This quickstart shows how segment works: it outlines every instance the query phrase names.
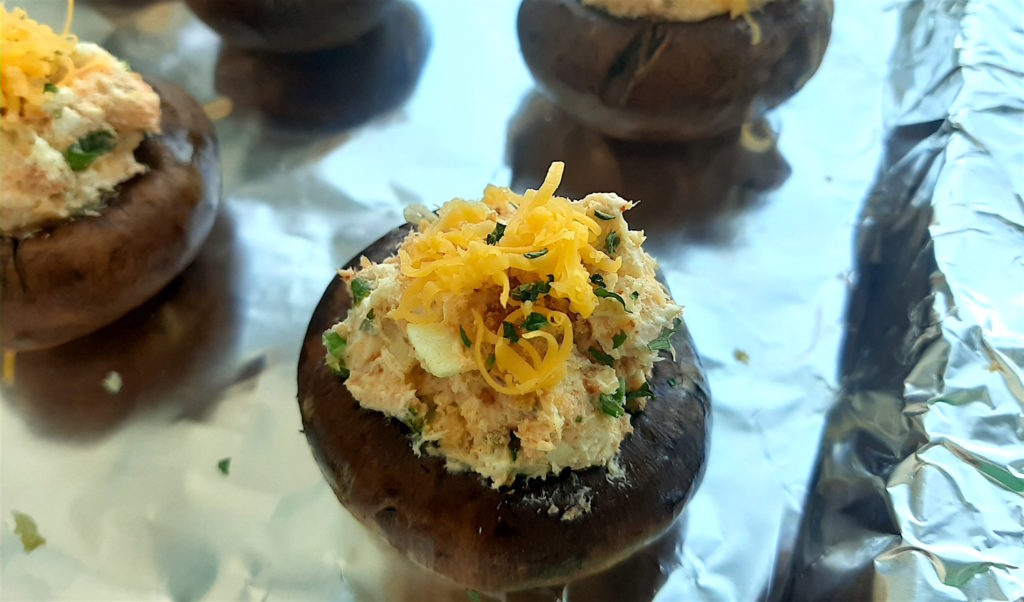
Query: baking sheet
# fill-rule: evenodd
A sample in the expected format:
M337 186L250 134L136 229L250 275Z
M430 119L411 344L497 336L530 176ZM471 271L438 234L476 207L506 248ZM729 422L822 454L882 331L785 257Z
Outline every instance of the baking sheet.
M779 594L794 600L841 599L1024 600L1024 258L1024 60L1024 5L1018 2L915 2L900 7L900 42L894 50L885 120L892 127L878 181L863 211L857 241L859 278L850 305L839 402L830 414L801 533L793 555L792 570Z
M413 567L367 534L340 506L321 477L300 432L295 395L295 364L306 322L335 268L400 221L404 205L479 196L486 184L536 185L548 160L566 160L567 181L586 189L586 173L601 187L618 183L644 196L631 223L644 228L677 300L686 306L686 318L707 370L714 400L710 458L703 483L678 524L659 544L616 574L558 589L512 595L507 599L658 599L752 600L766 593L798 524L825 414L835 398L845 302L852 279L852 232L882 155L886 62L897 33L896 14L877 5L837 4L830 47L819 72L803 91L750 130L758 140L778 138L778 145L756 153L733 139L656 149L617 144L578 129L538 97L518 53L514 1L430 0L418 4L430 45L421 75L407 83L409 100L346 132L294 131L268 122L244 106L218 123L225 183L222 218L201 259L173 288L132 316L136 325L99 333L71 353L19 354L15 386L4 388L0 414L0 503L6 527L0 536L0 595L5 599L339 600L466 599L466 591ZM124 55L137 70L178 81L203 102L215 100L219 39L176 2L106 17L79 5L74 30ZM27 555L12 531L12 509L31 514L48 543ZM33 1L32 10L56 25L63 21L63 2ZM123 376L123 390L112 396L99 384L110 370ZM229 475L217 470L222 458L231 458ZM628 584L628 591L607 589L608 583Z

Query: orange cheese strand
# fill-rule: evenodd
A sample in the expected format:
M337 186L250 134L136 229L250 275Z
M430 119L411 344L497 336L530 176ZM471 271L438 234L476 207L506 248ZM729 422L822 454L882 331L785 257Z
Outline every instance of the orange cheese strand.
M23 9L8 10L0 5L0 104L4 119L38 118L45 115L41 108L44 101L46 84L58 84L70 76L76 70L71 56L77 42L76 37L69 35L59 35L47 26L30 19Z

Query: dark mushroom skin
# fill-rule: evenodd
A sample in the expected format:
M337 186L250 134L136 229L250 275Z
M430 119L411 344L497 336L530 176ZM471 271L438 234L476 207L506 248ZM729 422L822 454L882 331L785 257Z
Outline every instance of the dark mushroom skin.
M664 351L649 382L656 395L643 411L632 416L633 431L622 443L618 460L625 478L611 480L605 467L559 473L546 479L518 479L512 486L495 489L473 472L449 472L441 458L414 454L407 430L397 421L359 406L342 382L325 365L321 333L345 316L352 304L348 289L337 276L326 290L310 321L298 363L298 397L304 430L316 461L339 500L356 518L418 564L480 591L501 591L548 585L598 572L623 559L662 533L681 511L703 473L711 408L707 383L685 325L674 336L675 361ZM363 251L365 256L377 262L394 253L410 228L405 226L391 232ZM565 510L585 494L591 508L574 519ZM357 257L347 267L359 265Z
M361 124L400 105L413 91L421 73L430 47L430 34L420 9L412 2L398 1L393 4L380 24L351 44L313 52L284 54L261 51L248 51L232 46L222 47L216 64L215 88L232 100L237 111L256 110L276 125L297 129L322 129L341 130Z
M305 52L332 47L352 41L375 26L393 0L185 0L190 9L227 42L242 49L281 52Z
M0 237L0 346L9 350L41 349L55 346L102 328L149 299L191 263L213 226L220 193L219 154L213 126L196 101L177 85L148 79L161 99L161 134L147 137L136 151L136 158L149 168L146 172L120 185L98 215L86 216L53 226L24 239Z
M761 31L761 40L754 45L752 29L744 19L723 15L692 23L645 19L623 19L584 5L578 0L523 0L518 17L518 32L522 54L539 87L566 111L593 128L618 138L668 141L704 138L736 128L755 113L780 104L803 86L820 64L830 36L833 0L774 0L751 14Z

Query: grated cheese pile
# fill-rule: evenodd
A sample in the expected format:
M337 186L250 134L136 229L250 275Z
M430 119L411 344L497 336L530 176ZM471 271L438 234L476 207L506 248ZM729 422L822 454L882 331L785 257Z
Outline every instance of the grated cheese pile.
M413 432L415 450L443 456L450 470L474 470L500 487L520 475L542 478L566 468L577 469L612 463L624 438L631 432L630 412L640 412L653 393L647 382L659 352L671 350L670 340L681 311L656 277L656 262L642 250L643 232L629 230L623 215L633 204L613 194L593 194L575 202L555 195L564 167L556 162L539 188L519 195L503 188L488 187L481 201L451 200L434 215L424 210L412 213L419 227L405 238L396 254L378 263L362 257L359 268L339 272L352 291L353 306L344 320L323 333L327 364L362 407L397 418Z
M57 85L77 71L72 55L78 40L74 35L59 35L49 27L31 20L23 9L8 10L0 4L0 37L2 44L0 51L0 107L4 120L35 119L47 117L44 109L46 84Z
M482 204L456 200L442 208L438 219L399 250L401 273L409 279L394 317L413 323L445 322L454 316L444 316L443 307L455 297L471 295L486 285L500 286L500 306L510 310L496 329L488 329L479 311L473 311L475 365L491 387L505 394L522 394L559 382L573 344L572 324L566 313L546 306L544 300L522 302L510 298L512 277L521 282L543 282L551 275L550 298L568 300L568 308L587 319L600 302L589 279L592 271L617 273L622 259L613 259L595 247L602 230L598 223L564 198L553 196L562 174L563 164L555 163L539 191L530 191L523 197L493 186L486 189ZM556 329L559 336L540 330L525 333L517 344L503 336L503 324L525 319L532 311L543 315ZM485 241L499 225L494 209L511 203L519 207L504 226L503 236L492 245ZM494 350L497 379L485 365L486 350Z

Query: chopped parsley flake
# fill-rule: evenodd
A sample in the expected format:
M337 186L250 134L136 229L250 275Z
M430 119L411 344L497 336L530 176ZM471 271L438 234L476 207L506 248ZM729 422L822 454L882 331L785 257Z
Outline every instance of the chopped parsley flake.
M510 297L519 301L536 301L541 295L550 293L551 289L550 283L554 280L553 276L549 274L547 282L541 281L536 281L531 283L521 284L510 292Z
M632 313L627 307L623 298L619 294L609 291L603 287L599 287L594 290L594 294L598 297L604 299L612 299L619 302L627 313Z
M486 243L489 245L496 245L498 241L500 241L504 234L506 226L505 224L497 223L493 232L486 237Z
M58 89L56 85L52 83L48 82L44 84L44 92L49 93L57 93Z
M609 221L615 219L613 215L609 215L598 210L594 210L594 214L596 218L605 221Z
M607 255L612 256L614 255L616 251L620 241L618 233L613 231L606 236L605 243L605 250Z
M674 351L670 340L676 331L681 326L681 321L677 318L674 322L672 328L663 328L660 335L648 344L648 348L652 351Z
M222 459L218 462L217 466L220 472L224 475L228 475L230 470L231 458L227 457Z
M598 286L603 287L607 286L604 280L602 275L598 274L593 274L590 278L590 282Z
M620 331L619 333L613 336L613 349L617 349L623 345L627 337L624 331Z
M643 385L636 390L627 392L625 396L627 400L631 400L641 398L653 398L654 394L646 381Z
M490 370L494 367L496 359L496 357L493 353L488 356L488 357L486 361L486 366L488 370Z
M73 171L82 171L86 169L98 158L114 149L117 143L115 134L109 131L99 130L88 134L80 138L69 146L64 154L67 163Z
M591 346L588 351L594 359L600 363L609 367L614 367L614 359L597 346Z
M470 602L481 602L480 594L473 590L467 590L467 597Z
M373 321L375 318L375 311L371 308L367 314L364 320L360 326L360 330L364 332L373 332Z
M575 421L577 424L582 423L583 419L583 417L582 415L578 415L575 417Z
M351 281L350 288L353 299L353 303L357 304L368 296L373 289L363 280L358 278L356 278Z
M15 523L14 532L21 540L25 552L29 553L46 543L46 539L39 534L37 525L33 519L28 515L17 511L13 511L13 515Z
M546 248L539 251L527 253L524 254L524 257L528 259L534 259L542 257L548 253L548 249Z
M326 364L336 376L344 379L349 376L349 372L346 366L344 357L348 341L333 331L328 331L323 334L322 339L323 344L327 352L326 357Z
M602 412L609 416L617 418L625 414L625 381L620 377L618 390L611 394L601 394L599 397L599 405Z
M519 451L521 448L521 442L517 435L516 435L514 431L510 431L510 435L509 448L511 455L512 461L514 464L517 460Z
M532 311L523 323L523 328L528 331L535 331L541 329L549 324L548 319L542 314Z
M638 300L640 295L638 291L633 291L630 296L635 301L637 301Z
M461 339L466 348L472 348L472 342L465 331L461 325L459 327L459 331Z
M668 381L667 381L670 387L675 387L676 385L676 380L673 378L669 378Z
M510 343L514 344L518 342L520 338L515 326L512 324L507 322L503 322L503 335Z

